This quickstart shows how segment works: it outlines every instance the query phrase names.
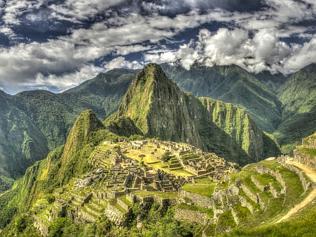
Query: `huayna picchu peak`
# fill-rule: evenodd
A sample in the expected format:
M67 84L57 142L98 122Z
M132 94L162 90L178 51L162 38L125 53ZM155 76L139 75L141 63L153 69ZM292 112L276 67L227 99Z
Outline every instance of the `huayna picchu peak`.
M22 100L18 102L15 96L7 96L2 100L5 116L12 116L10 128L23 140L23 156L34 159L34 164L27 168L24 176L14 182L7 170L3 169L4 176L0 176L0 199L0 236L59 236L63 237L74 236L150 236L165 237L182 236L186 237L249 236L310 236L305 233L315 233L316 195L315 185L316 181L316 135L310 135L294 148L292 155L281 155L280 149L272 134L263 131L256 123L248 109L240 105L204 96L199 98L190 93L182 91L175 81L170 80L161 65L149 64L142 70L138 70L133 73L129 70L114 70L106 74L101 74L91 81L60 95L46 92L29 92L16 95ZM95 87L100 100L78 113L83 105L78 101L70 106L76 96L80 95L83 103L87 101ZM103 88L121 88L116 92L112 90L102 100ZM293 79L288 79L280 90L280 94L288 88ZM53 103L56 108L43 114L48 103ZM45 154L50 146L55 146L43 160L38 157ZM18 123L17 115L30 124ZM61 96L70 96L72 102L63 100ZM61 112L56 118L52 118L58 108ZM115 101L113 106L108 106L107 101ZM97 106L102 101L106 109ZM65 129L64 138L58 136ZM94 112L92 107L97 107L99 112ZM40 147L42 139L46 146ZM228 75L231 68L225 67ZM16 110L9 109L14 105Z
M186 93L182 92L175 83L169 80L159 65L149 64L140 72L132 83L122 101L117 113L109 118L112 120L123 118L130 118L134 123L145 136L154 137L158 137L163 140L167 140L190 143L207 151L211 151L219 154L228 159L243 164L259 160L265 157L278 154L279 152L277 145L265 134L257 127L246 111L238 107L220 101L216 101L209 98L198 98Z

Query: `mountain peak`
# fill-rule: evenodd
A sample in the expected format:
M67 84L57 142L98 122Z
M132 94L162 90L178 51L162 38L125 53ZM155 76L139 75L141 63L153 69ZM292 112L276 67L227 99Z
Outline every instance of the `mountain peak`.
M95 132L100 129L103 128L103 125L92 110L86 110L81 113L75 122L67 138L66 145L65 143L64 155L67 154L72 153L72 152L77 150L81 147L86 143L87 143L90 137L91 133Z
M301 70L302 71L306 72L310 72L315 73L316 71L316 63L312 63L308 65Z
M135 79L129 88L126 94L121 103L118 114L119 117L125 117L129 118L134 121L135 125L145 134L150 134L150 127L149 120L151 116L150 115L153 111L153 109L157 103L161 103L161 108L168 105L173 101L177 104L177 100L180 98L182 93L178 87L170 80L169 80L160 66L156 64L149 64L140 72L139 72Z
M155 82L164 81L168 81L167 77L162 69L160 65L151 63L147 65L146 65L143 70L139 73L137 77L137 81L142 82L150 82L157 81Z

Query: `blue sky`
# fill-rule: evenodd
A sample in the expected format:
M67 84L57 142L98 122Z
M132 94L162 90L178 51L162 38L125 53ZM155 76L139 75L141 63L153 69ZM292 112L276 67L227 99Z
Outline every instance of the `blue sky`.
M292 73L311 63L316 63L316 0L175 0L171 1L163 0L19 0L0 0L0 89L10 93L16 93L23 90L46 89L57 92L73 87L101 72L119 67L132 68L140 68L148 62L165 63L180 62L187 70L196 62L209 66L236 64L252 72L259 72L263 70L269 70L273 72Z

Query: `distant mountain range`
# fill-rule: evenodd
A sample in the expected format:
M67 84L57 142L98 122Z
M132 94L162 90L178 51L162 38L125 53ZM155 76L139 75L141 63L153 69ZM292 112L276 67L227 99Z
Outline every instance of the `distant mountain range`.
M2 110L0 124L0 175L13 178L19 177L29 165L44 157L48 151L62 145L72 124L81 111L88 109L93 109L99 118L105 118L114 112L118 107L120 101L138 71L120 69L116 69L97 76L97 77L61 94L55 94L45 91L33 91L23 92L13 96L0 91L0 106ZM211 68L195 65L189 71L179 66L161 65L167 76L172 80L183 90L199 97L209 97L245 109L256 126L274 137L286 152L290 152L295 144L299 143L302 138L312 134L315 130L316 106L316 66L313 64L290 76L275 75L265 72L258 75L251 74L237 66L215 66ZM221 124L219 116L211 118L216 124ZM227 119L227 123L233 122Z

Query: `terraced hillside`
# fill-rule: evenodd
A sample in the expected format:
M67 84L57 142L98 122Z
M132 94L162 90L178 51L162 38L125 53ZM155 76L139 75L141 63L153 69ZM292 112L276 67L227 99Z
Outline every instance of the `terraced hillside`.
M105 128L91 111L85 111L77 120L68 137L65 145L54 151L44 160L29 168L24 178L15 184L13 189L0 196L0 227L5 236L21 235L50 236L57 233L61 236L108 236L146 235L169 236L253 236L273 230L277 231L275 236L282 236L284 225L295 226L296 230L284 236L293 236L306 231L313 233L315 227L301 224L297 229L297 215L307 211L309 217L315 215L315 182L314 178L315 172L309 165L311 157L297 158L286 157L272 158L245 166L240 170L236 164L228 162L212 153L207 153L191 145L145 138L138 136L129 138L116 135ZM306 139L303 146L315 149L314 135ZM306 223L316 219L310 218Z
M287 214L293 206L301 202L306 198L310 199L309 194L314 195L315 190L312 186L313 183L303 171L294 165L286 163L282 158L266 160L243 168L239 173L231 175L228 180L215 184L207 193L203 189L199 189L194 185L184 185L183 190L180 194L182 201L176 207L175 217L181 221L200 223L200 219L194 217L198 216L203 217L203 224L201 230L204 236L215 236L223 234L227 232L238 233L244 229L248 230L259 226L272 225L288 219ZM198 185L204 186L205 181L202 180Z

